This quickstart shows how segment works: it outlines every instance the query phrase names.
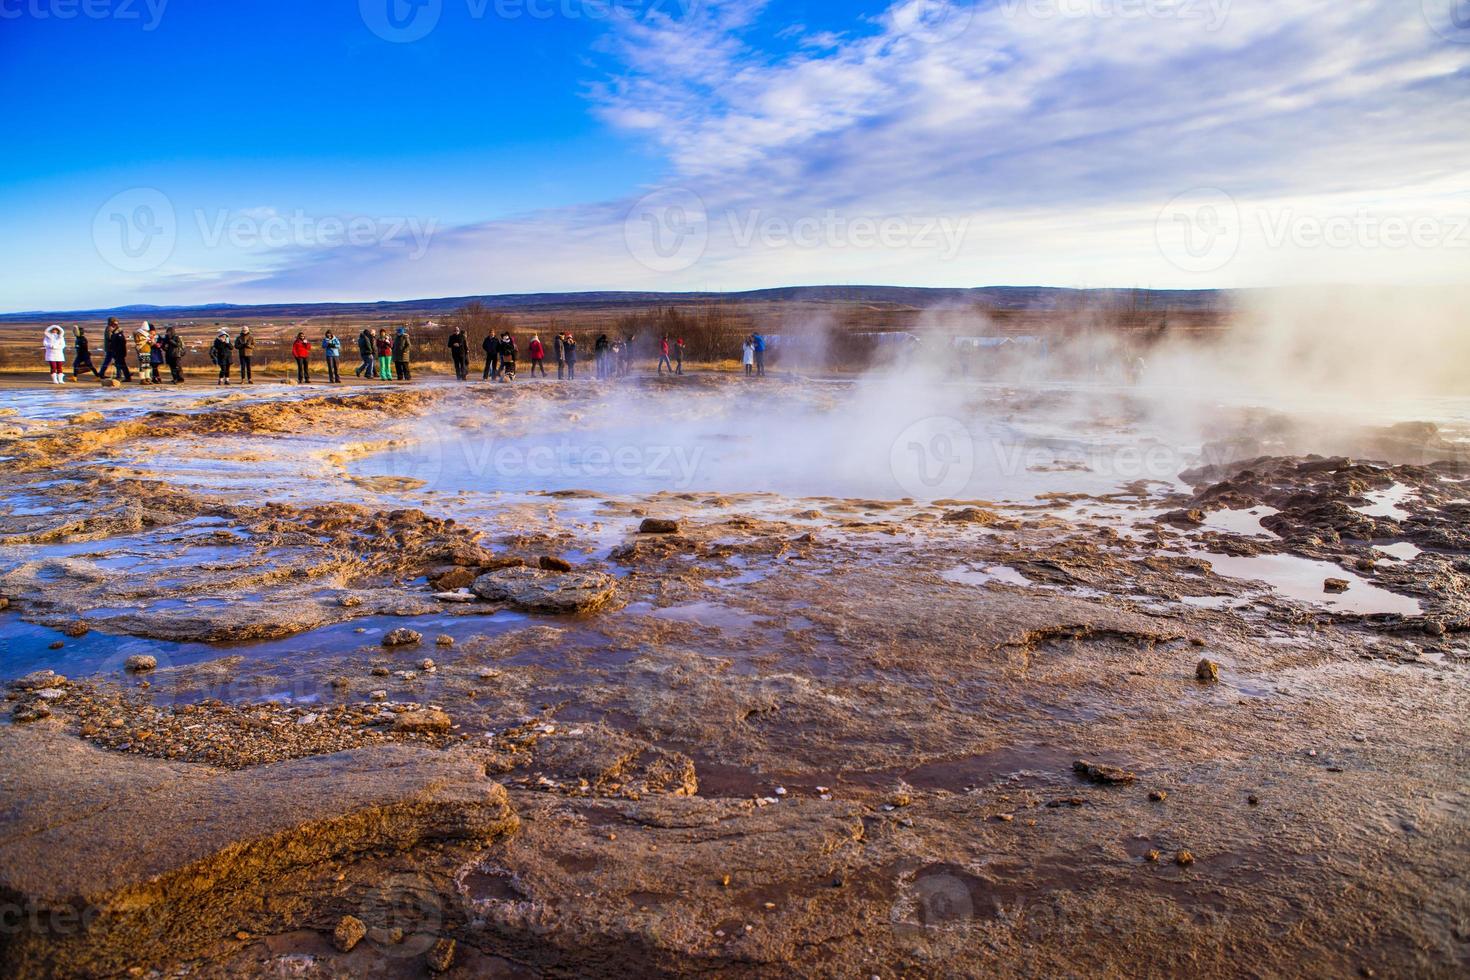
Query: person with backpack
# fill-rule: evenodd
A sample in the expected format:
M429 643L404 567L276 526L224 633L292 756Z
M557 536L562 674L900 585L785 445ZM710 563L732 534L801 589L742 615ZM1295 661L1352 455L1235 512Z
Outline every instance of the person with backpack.
M339 369L339 363L341 352L341 340L335 336L334 332L330 329L325 332L322 348L326 362L328 373L328 383L335 384L342 384Z
M357 337L357 345L361 363L354 374L371 381L376 373L377 364L376 343L372 328L364 327Z
M467 338L460 326L456 324L453 328L447 342L452 358L456 379L462 382L467 380L469 367Z
M248 325L242 325L241 330L234 342L234 346L239 358L239 379L242 384L253 384L253 354L255 347L255 340Z
M516 373L517 349L514 339L508 331L502 334L499 344L500 374L502 382L514 381Z
M83 370L91 371L97 378L102 378L93 363L88 339L84 328L80 325L74 325L75 354L72 364L74 379L78 381Z
M402 381L411 381L410 365L411 347L411 341L405 326L399 326L393 339L392 350L396 379Z
M544 366L545 350L538 335L534 334L528 346L528 353L531 363L531 376L534 377L539 369L542 376L546 378L546 371Z
M161 343L164 360L169 369L171 381L174 385L182 384L185 380L181 364L184 348L183 340L174 326L169 326L166 330Z
M128 347L126 338L119 323L116 318L109 318L104 334L103 343L104 360L98 374L103 379L109 366L114 366L116 379L125 383L131 380L127 364Z
M217 386L228 386L230 382L230 375L233 346L227 330L221 327L210 349L211 361L219 368L219 374L217 380Z

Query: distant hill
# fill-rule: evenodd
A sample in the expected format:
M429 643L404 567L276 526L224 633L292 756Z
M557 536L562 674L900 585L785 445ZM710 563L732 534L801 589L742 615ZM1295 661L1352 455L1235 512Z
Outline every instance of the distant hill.
M121 318L150 316L167 319L293 318L335 316L390 317L396 315L447 313L475 299L494 309L513 310L643 307L658 305L792 303L872 304L919 309L947 305L982 306L999 310L1054 310L1089 306L1186 311L1224 311L1229 305L1229 292L1217 290L1072 289L1048 287L1000 286L949 288L861 285L783 287L741 292L634 292L612 291L461 296L400 301L241 305L223 303L187 306L128 305L107 309L56 311L36 311L0 314L0 322L31 322L42 319L89 320L114 316Z

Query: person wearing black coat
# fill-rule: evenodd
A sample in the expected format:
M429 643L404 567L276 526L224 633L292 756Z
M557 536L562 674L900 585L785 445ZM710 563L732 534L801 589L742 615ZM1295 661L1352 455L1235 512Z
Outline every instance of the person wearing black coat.
M99 371L99 376L104 376L110 364L114 366L116 379L128 383L131 379L131 373L127 364L129 352L128 340L116 318L109 318L103 342L104 356L103 364Z
M486 358L482 380L488 380L492 378L499 380L500 374L499 351L499 342L495 335L491 332L482 343Z
M92 372L96 377L101 378L101 375L93 364L89 342L84 328L78 324L74 330L75 354L72 367L74 376L79 380L83 370Z
M377 366L376 341L371 328L364 328L360 333L357 339L357 345L362 363L354 372L356 376L371 380L375 377Z
M517 350L513 337L508 331L501 335L499 343L500 377L504 381L514 381L516 372Z
M170 372L172 384L183 384L185 379L182 371L181 362L184 351L184 344L175 327L171 326L166 329L162 344L165 362Z
M233 344L227 331L221 330L211 346L210 351L211 360L217 365L219 372L217 386L230 384L230 376L232 361Z
M469 368L468 363L468 346L467 339L461 328L456 325L448 339L447 345L451 353L457 380L466 381Z

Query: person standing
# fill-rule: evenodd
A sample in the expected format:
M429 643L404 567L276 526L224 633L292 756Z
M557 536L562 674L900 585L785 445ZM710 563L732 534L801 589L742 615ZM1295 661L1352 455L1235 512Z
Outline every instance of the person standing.
M500 369L500 377L503 382L515 381L518 352L513 336L507 331L502 333L499 345Z
M660 353L657 372L661 376L666 365L672 374L673 366L670 357L670 342L668 336L664 335L660 341L659 349Z
M455 324L446 344L450 350L457 380L462 382L467 380L468 370L468 347L467 338L460 326Z
M558 380L565 380L566 361L565 342L565 335L559 332L554 336L553 347L553 351L558 369Z
M248 325L243 325L234 342L234 347L239 357L239 376L241 384L253 384L253 353L255 346L255 340Z
M499 379L499 342L492 330L482 342L482 348L485 354L485 364L481 380Z
M162 342L163 354L170 373L171 383L176 385L184 383L185 379L182 370L181 362L183 354L183 340L174 326L169 326L166 330Z
M674 346L675 373L679 375L683 375L683 367L685 343L682 337L676 339Z
M528 346L528 354L531 364L531 376L534 377L539 369L542 376L546 377L546 371L544 366L545 352L544 346L539 339L539 335L534 334Z
M393 339L392 350L396 379L402 381L411 381L410 361L411 351L411 341L405 327L399 326Z
M100 379L101 375L93 364L89 342L84 328L80 325L74 325L75 351L72 367L75 380L79 381L82 370L88 370Z
M748 376L752 374L754 369L754 347L752 338L749 335L744 341L742 347L742 362L744 369L744 373Z
M378 378L383 381L391 381L393 377L392 370L392 359L393 345L386 328L379 328L376 347L378 358Z
M577 347L575 338L571 332L567 332L564 336L563 346L566 362L568 380L574 380L577 360Z
M754 356L755 373L757 377L764 377L765 373L765 359L766 343L763 335L757 332L752 335L752 344Z
M334 332L329 329L325 333L322 347L328 372L328 382L332 384L341 384L339 362L341 354L341 340L335 336Z
M140 384L151 384L151 345L150 340L152 328L148 322L144 321L133 336L134 351L137 358L141 374Z
M65 384L65 378L64 374L66 339L63 329L57 323L47 327L43 334L43 351L50 373L51 383L56 384Z
M154 385L161 385L161 369L165 362L165 354L163 344L163 338L158 332L156 327L150 326L149 335L150 348L149 353L149 364L151 380Z
M607 361L609 354L609 342L606 334L600 334L597 338L594 345L595 375L598 380L604 380L607 376Z
M298 332L292 346L292 355L295 360L297 369L297 383L302 384L310 384L310 377L309 359L312 347L305 338L303 332Z
M131 379L127 364L127 340L116 318L109 318L104 334L103 342L104 360L98 375L103 378L109 365L113 366L116 379L128 383Z
M355 375L371 381L377 372L377 363L376 344L373 332L370 327L364 327L358 336L357 341L361 364L355 371Z
M210 349L211 361L217 365L219 372L217 380L217 386L228 386L230 382L230 377L232 354L233 347L227 329L221 328Z

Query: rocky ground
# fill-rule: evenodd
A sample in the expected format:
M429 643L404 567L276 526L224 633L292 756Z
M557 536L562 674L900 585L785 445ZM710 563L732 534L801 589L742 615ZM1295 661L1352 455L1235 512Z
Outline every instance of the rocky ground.
M785 496L733 491L467 493L415 472L364 477L350 462L412 434L415 419L500 433L540 410L592 414L605 393L438 387L273 401L186 400L162 414L11 417L0 439L0 595L9 724L0 729L0 899L8 911L0 953L7 975L400 976L686 975L945 976L1142 974L1460 976L1470 967L1469 486L1459 445L1424 430L1369 433L1381 456L1246 455L1153 480L1003 500ZM1222 571L1227 561L1266 559L1310 579L1303 595ZM1036 471L1066 473L1061 456Z

